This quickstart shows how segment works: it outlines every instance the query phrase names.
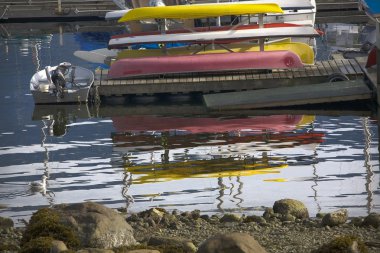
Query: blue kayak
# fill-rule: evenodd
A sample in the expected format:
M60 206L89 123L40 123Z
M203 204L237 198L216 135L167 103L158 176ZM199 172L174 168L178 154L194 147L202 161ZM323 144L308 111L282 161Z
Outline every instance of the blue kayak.
M380 1L378 0L360 0L360 4L361 8L365 11L367 15L376 21L380 23Z
M154 43L150 44L144 44L132 45L132 47L131 48L136 50L137 49L156 49L163 48L164 46L164 44L158 43ZM166 47L168 48L179 47L183 47L188 45L188 43L176 43L172 42L174 43L166 43Z

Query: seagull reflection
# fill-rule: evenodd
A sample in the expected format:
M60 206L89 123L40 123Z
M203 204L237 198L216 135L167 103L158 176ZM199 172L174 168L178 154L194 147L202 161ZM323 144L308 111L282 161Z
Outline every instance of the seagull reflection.
M132 195L128 194L129 189L132 184L133 180L132 175L130 172L126 172L124 173L123 184L124 185L122 188L122 195L125 199L126 203L125 211L128 212L128 209L131 204L134 203L134 199Z

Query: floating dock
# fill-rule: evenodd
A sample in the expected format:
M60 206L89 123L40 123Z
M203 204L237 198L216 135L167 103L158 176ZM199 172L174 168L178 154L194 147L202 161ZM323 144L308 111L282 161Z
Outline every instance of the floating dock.
M102 69L96 70L96 75L95 86L100 96L109 97L118 97L132 95L148 95L171 94L189 94L196 93L207 94L227 92L235 92L255 90L271 90L276 88L293 87L301 86L305 90L309 84L312 87L318 84L329 82L331 78L337 77L342 80L346 78L350 80L364 80L364 74L358 62L354 59L334 59L336 60L319 61L314 65L299 69L290 69L286 70L278 69L274 69L270 71L258 73L254 71L235 72L227 73L201 73L169 75L160 77L140 78L117 80L112 80L107 77L108 71ZM356 86L362 86L360 95L357 94L357 90L352 89L351 100L364 99L368 99L372 97L372 92L364 82L357 82ZM346 93L339 98L339 96L333 101L347 101L347 96L350 95ZM338 92L342 89L337 88L335 91L329 90L324 91L325 93ZM332 102L330 98L319 102ZM335 82L334 86L339 87L339 82Z

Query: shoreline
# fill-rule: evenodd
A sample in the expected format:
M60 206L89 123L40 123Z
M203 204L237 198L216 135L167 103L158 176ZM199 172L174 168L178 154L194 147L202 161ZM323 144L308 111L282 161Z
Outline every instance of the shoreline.
M278 206L278 202L285 200L275 201L273 208L267 208L262 216L252 215L244 215L240 216L229 213L222 215L206 215L197 210L189 212L167 211L161 208L154 208L136 213L128 214L96 204L103 209L107 209L121 217L132 227L133 235L140 248L145 246L150 249L162 250L163 245L173 243L185 248L183 252L195 252L205 240L218 234L230 234L234 232L249 234L268 252L272 253L295 252L299 253L310 252L331 252L329 251L318 251L322 246L327 244L337 237L352 237L367 247L369 251L356 251L373 253L380 252L380 214L373 213L365 217L356 217L348 218L347 210L342 209L326 214L319 214L315 217L309 217L306 209L301 204L294 209L289 209L294 203ZM0 218L0 252L20 252L23 233L29 228L25 227L14 227L9 218ZM120 253L129 252L125 247L113 247L111 252ZM6 244L9 250L4 251ZM88 202L77 205L86 205ZM164 253L173 251L160 251Z

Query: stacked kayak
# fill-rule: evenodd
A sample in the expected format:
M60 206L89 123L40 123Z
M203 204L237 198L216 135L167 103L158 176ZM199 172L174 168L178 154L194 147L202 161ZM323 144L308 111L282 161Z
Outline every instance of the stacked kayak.
M293 22L266 22L268 16L273 15L280 17L284 16L283 20L290 20L285 17L292 11L306 11L315 12L315 1L305 0L296 0L291 4L283 0L262 0L260 1L248 1L229 3L145 7L128 10L119 20L119 22L132 22L146 20L155 20L159 27L158 31L129 33L111 37L108 46L110 50L118 50L108 73L108 78L117 79L171 74L249 70L301 68L314 62L314 50L306 41L319 36L318 32L313 28L314 20L307 18L301 22L297 20ZM193 27L181 29L167 30L166 25L169 20L192 20L227 16L238 16L243 21L236 25L200 27ZM144 46L153 44L161 45L155 49L144 48ZM183 46L170 48L166 45L176 43ZM137 45L143 46L138 50L131 50Z

